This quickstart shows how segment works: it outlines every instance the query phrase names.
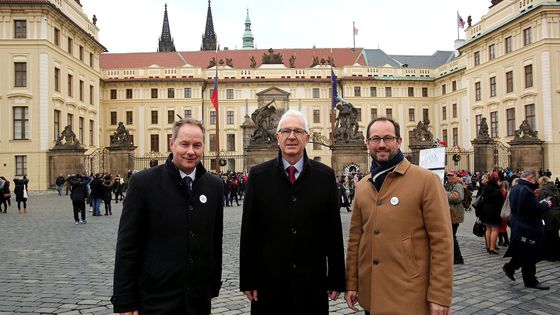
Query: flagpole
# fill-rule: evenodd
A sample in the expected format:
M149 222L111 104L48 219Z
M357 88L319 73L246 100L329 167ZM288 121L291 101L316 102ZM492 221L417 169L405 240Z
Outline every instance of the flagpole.
M459 39L459 14L457 9L457 20L456 24L457 28L457 39Z
M331 106L330 104L331 110L331 123L330 142L331 146L334 145L335 141L334 137L335 127L335 115L336 93L337 95L336 88L337 90L336 74L334 73L333 66L334 60L332 56L332 47L331 49L331 79L332 93ZM331 149L331 167L336 170L335 163L335 158L333 153Z
M353 51L355 51L355 37L356 33L355 29L356 31L355 26L355 21L353 21L353 31L352 29L353 37Z
M215 118L216 116L216 129L215 133L216 143L216 171L219 172L221 171L220 146L219 123L219 104L218 91L216 91L216 104L215 109L216 113ZM216 47L216 54L215 63L216 69L215 78L215 82L218 82L218 64L219 66L218 57L218 44ZM217 83L214 88L217 89Z

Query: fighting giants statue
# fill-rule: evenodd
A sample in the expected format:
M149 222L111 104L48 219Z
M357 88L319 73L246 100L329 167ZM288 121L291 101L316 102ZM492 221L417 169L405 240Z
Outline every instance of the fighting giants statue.
M339 103L335 106L338 111L338 114L336 118L334 133L334 142L339 144L344 143L363 143L364 139L362 131L358 131L357 112L356 108L352 104L341 99Z
M77 139L76 134L72 131L72 127L69 125L67 125L62 132L55 141L55 145L52 149L68 149L81 148L80 142Z
M129 131L124 126L123 122L119 122L118 125L116 132L115 131L111 137L111 144L109 144L113 147L118 146L130 146L132 145L130 139Z
M425 118L423 121L419 121L416 128L413 129L413 137L409 140L411 145L424 145L431 144L434 142L433 135L428 129L429 123L430 123L429 119Z
M274 99L268 103L251 114L251 118L255 124L256 128L250 140L250 143L255 144L269 144L276 143L276 140L274 136L277 124L278 114L273 104L276 104Z
M521 141L538 139L538 131L533 130L526 120L523 120L518 130L515 131L515 135L513 141Z

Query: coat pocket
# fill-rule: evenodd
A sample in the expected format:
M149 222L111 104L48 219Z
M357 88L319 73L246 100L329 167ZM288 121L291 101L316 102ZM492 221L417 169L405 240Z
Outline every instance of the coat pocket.
M418 268L416 264L416 259L414 254L414 250L411 238L410 235L402 240L402 246L404 261L405 268L406 268L409 275L412 279L418 277L419 275Z

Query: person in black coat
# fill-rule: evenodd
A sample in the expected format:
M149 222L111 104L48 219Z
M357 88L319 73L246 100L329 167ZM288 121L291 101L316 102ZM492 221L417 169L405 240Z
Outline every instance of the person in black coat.
M28 197L27 192L28 194L27 186L29 181L26 177L24 175L22 179L14 179L13 181L15 185L14 188L14 194L16 195L16 199L18 210L19 213L27 213L27 201ZM21 203L23 203L23 212L22 211L21 207Z
M75 176L71 176L67 178L67 182L71 189L70 197L72 201L74 218L75 224L87 224L86 218L85 209L85 201L88 196L88 190L87 185L91 179L84 175L78 174ZM78 214L82 215L80 220Z
M171 153L165 163L137 173L131 176L123 206L118 232L115 260L113 295L111 299L115 313L133 312L137 311L141 314L175 314L206 315L211 313L211 298L218 296L221 285L223 218L223 186L219 177L207 172L200 162L204 149L204 128L199 121L192 119L182 119L174 123L170 145Z
M509 197L511 212L511 241L507 251L504 257L511 257L511 260L503 266L503 270L508 278L515 281L514 274L517 269L521 268L524 285L527 287L542 290L547 290L550 288L541 284L536 278L536 263L543 259L542 249L544 234L544 229L542 221L544 215L552 204L548 198L538 202L534 192L536 185L537 174L535 170L527 170L522 173L518 184L511 189Z
M336 300L345 287L344 250L335 175L332 169L321 163L308 159L304 149L309 139L307 123L301 113L293 110L288 110L280 119L276 135L280 149L279 157L251 168L243 208L240 247L240 289L251 302L251 315L264 314L268 315L283 314L328 314L329 309L328 299Z

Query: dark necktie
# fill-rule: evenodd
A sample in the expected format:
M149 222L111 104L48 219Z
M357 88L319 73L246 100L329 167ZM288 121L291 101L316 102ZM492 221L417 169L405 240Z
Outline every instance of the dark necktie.
M294 166L290 166L287 168L288 176L289 180L292 185L294 184L296 178L295 177L296 168Z
M189 195L190 196L192 189L191 187L192 183L192 178L189 176L185 176L183 179L185 183L186 188Z

